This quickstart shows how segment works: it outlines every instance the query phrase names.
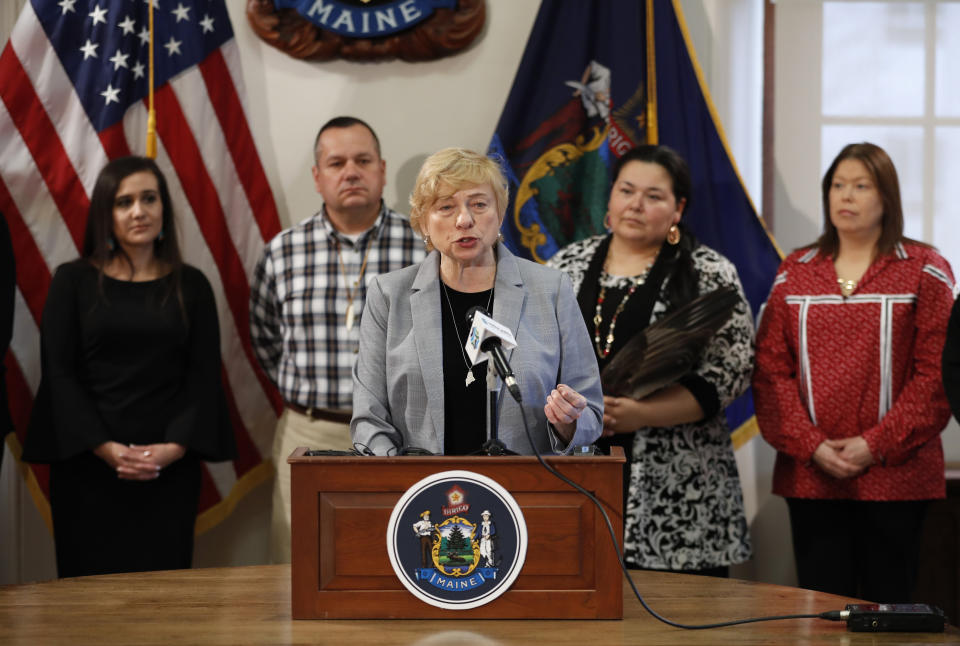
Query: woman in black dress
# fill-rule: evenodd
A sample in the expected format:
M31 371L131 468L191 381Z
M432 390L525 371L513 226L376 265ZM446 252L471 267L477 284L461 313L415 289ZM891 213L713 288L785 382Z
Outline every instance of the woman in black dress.
M44 310L41 332L42 378L25 444L24 460L50 464L50 498L59 577L191 567L194 527L201 482L201 461L233 458L235 447L220 377L220 339L215 303L210 284L198 269L182 263L169 191L161 171L150 158L128 157L111 161L99 174L91 199L82 258L60 266L54 275Z

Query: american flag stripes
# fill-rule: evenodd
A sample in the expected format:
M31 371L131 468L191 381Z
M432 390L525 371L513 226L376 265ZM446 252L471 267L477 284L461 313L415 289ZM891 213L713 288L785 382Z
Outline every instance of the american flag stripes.
M144 152L147 117L148 0L28 0L0 57L0 208L9 223L16 256L18 281L13 342L7 360L9 394L18 440L22 443L31 404L40 380L39 322L52 274L58 265L79 256L91 190L100 169L111 158ZM238 457L233 463L207 464L198 527L204 528L228 513L240 495L269 475L268 452L281 400L258 367L249 340L248 301L250 278L265 242L281 231L276 206L244 112L239 57L224 0L154 0L158 161L169 182L180 226L181 244L186 261L202 270L214 287L221 327L223 369L238 445ZM40 507L46 506L47 471L34 465L29 479Z

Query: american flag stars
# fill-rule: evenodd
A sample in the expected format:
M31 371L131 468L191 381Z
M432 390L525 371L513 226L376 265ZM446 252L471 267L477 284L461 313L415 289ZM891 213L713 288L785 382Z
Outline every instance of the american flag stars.
M149 29L149 4L141 0L29 0L38 7L36 14L43 31L54 45L64 70L77 89L77 95L95 128L99 131L119 122L129 108L145 98L149 92L147 67L151 35ZM159 88L202 61L234 36L223 0L164 0L153 3L154 83Z
M135 21L128 15L117 26L123 30L123 34L126 35L135 32ZM149 38L149 32L147 32L148 36Z
M182 20L188 20L189 8L179 4L171 13L176 16L176 22L178 23Z
M97 55L96 51L100 44L94 44L88 39L84 45L79 49L84 55L84 60L93 57L95 58Z
M119 88L114 88L109 83L107 89L100 94L105 97L105 103L110 104L111 102L115 102L119 103L118 97L120 90Z
M77 62L99 79L99 88L87 96L89 110L113 105L122 110L144 96L147 89L143 84L147 72L145 64L150 40L148 24L148 0L58 0L54 23L48 25L56 29L76 30ZM170 2L161 11L160 3L154 0L155 36L158 51L164 54L157 60L157 75L161 82L168 80L186 66L195 63L209 46L215 46L233 34L215 34L220 15L214 11L204 11L190 0L179 0L174 8ZM207 44L206 38L212 38L219 42ZM111 120L121 116L118 112Z
M180 47L183 42L177 40L171 36L170 40L164 44L164 48L166 48L169 55L180 54Z
M129 54L125 54L117 50L114 55L114 56L109 59L114 65L114 69L115 71L121 67L128 68L127 59L129 58Z
M106 17L107 10L102 8L98 4L89 15L92 19L94 27L100 22L107 24Z

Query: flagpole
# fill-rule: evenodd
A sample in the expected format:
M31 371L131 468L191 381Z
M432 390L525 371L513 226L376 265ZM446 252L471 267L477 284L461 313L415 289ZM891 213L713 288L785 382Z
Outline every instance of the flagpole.
M148 7L149 35L148 58L148 113L146 143L146 155L148 158L155 159L157 155L156 116L154 101L154 23L153 0L149 0Z
M654 13L654 0L646 0L646 32L647 114L646 143L655 145L659 143L657 111L656 62Z

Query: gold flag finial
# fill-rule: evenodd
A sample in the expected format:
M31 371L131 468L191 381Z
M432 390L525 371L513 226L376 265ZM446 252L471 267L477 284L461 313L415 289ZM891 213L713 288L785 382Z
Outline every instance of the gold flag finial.
M654 12L654 0L647 0L646 9L646 46L647 90L647 114L646 143L655 145L659 143L657 104L657 81Z
M148 115L146 141L146 153L147 158L156 159L157 152L156 115L154 101L154 23L153 0L149 0L148 5L149 36L148 55L148 94L149 98L148 103Z

